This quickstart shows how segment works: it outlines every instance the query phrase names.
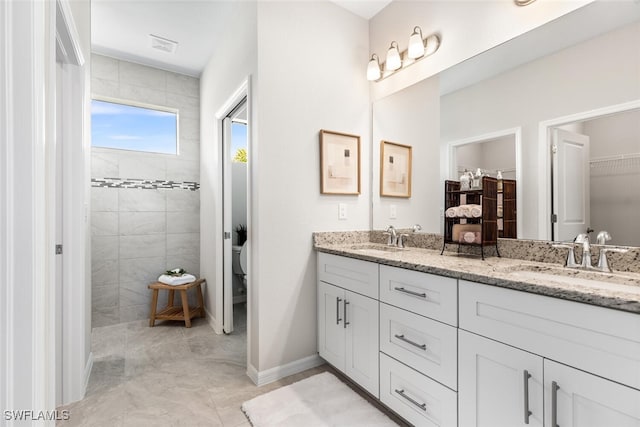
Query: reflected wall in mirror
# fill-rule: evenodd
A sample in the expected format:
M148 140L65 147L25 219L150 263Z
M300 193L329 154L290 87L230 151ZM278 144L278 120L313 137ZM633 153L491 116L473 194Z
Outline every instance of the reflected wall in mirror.
M444 180L458 177L450 162L450 142L474 139L506 129L521 128L521 169L517 185L520 190L518 216L522 227L521 238L550 240L552 236L551 216L552 212L551 163L549 140L549 127L570 122L557 123L557 119L640 100L640 3L628 0L618 2L596 1L545 25L451 68L428 80L435 81L439 89L439 107L435 108L425 92L413 93L424 81L373 104L373 151L381 139L398 140L414 146L414 169L417 173L440 168L440 176L414 176L412 203L416 206L402 206L402 222L399 205L397 226L411 226L412 222L426 223L425 232L441 232L440 217L444 199L442 189ZM427 143L428 150L418 152L418 146L424 147L422 139L419 144L391 134L400 128L404 134L413 134L419 139L423 133L440 127L440 162L436 165L437 149ZM373 190L372 227L379 229L389 224L389 208ZM379 153L373 153L373 184L379 182L378 167ZM430 114L416 115L412 104L429 104ZM626 223L620 220L625 229L638 228L637 223ZM608 156L615 153L601 152L599 157ZM431 119L440 115L439 125ZM597 226L609 230L610 225L602 224ZM407 113L413 118L405 121ZM640 198L637 191L632 197ZM630 244L640 246L639 241Z
M553 240L572 240L577 234L589 229L597 231L607 230L612 238L607 244L634 246L640 246L640 227L637 223L640 211L640 102L637 108L624 109L614 114L599 115L597 111L589 114L591 118L551 127L550 140L552 162L553 212Z
M393 224L396 228L410 228L415 224L420 224L424 232L439 233L441 229L440 218L435 200L440 200L442 195L439 183L440 174L439 86L437 76L421 82L373 103L372 176L372 225L374 229L384 229ZM381 197L380 189L381 141L392 141L412 147L412 185L410 198Z

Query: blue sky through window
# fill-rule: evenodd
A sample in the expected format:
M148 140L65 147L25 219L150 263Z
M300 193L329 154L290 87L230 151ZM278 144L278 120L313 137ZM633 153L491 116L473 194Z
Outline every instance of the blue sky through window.
M170 154L177 154L177 113L96 100L92 100L92 146L99 147Z
M236 151L240 148L244 148L248 153L247 146L247 125L242 123L234 122L232 125L231 155L232 159L235 155Z

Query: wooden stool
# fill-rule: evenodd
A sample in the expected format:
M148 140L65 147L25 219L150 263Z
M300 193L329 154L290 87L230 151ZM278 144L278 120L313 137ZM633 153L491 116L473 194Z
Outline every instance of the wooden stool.
M201 285L206 279L199 279L193 282L181 285L173 286L158 282L148 285L148 288L153 290L149 326L153 327L156 319L161 320L175 320L184 321L187 328L191 328L191 319L197 316L205 318L204 304ZM163 309L157 312L157 306L159 290L169 290L167 306ZM188 302L187 290L196 287L198 306L194 307L189 307ZM174 306L174 295L176 291L180 291L182 306Z

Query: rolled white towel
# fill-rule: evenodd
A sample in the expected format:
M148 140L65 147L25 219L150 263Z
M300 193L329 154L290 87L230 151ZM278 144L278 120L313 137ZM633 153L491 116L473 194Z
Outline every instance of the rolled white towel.
M469 205L470 217L474 218L478 218L482 216L482 209L481 205Z
M461 217L471 218L471 210L470 205L460 205L458 208L458 216Z
M459 216L458 211L458 207L451 207L447 209L445 213L448 218L454 218Z
M196 277L190 274L184 274L180 276L172 276L164 274L158 277L158 281L167 285L176 286L185 284L193 282L196 280Z

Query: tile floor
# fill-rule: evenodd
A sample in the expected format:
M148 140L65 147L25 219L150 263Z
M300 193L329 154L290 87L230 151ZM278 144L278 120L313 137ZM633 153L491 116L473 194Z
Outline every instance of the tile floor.
M246 374L246 319L245 304L236 305L236 331L230 335L216 335L204 319L195 319L192 328L187 329L177 322L157 322L155 327L150 328L145 320L97 328L92 332L92 349L94 356L94 364L85 399L61 408L69 410L70 420L57 422L58 426L106 427L153 426L213 426L246 427L251 425L240 408L243 402L261 394L327 370L334 371L327 364L257 388Z

